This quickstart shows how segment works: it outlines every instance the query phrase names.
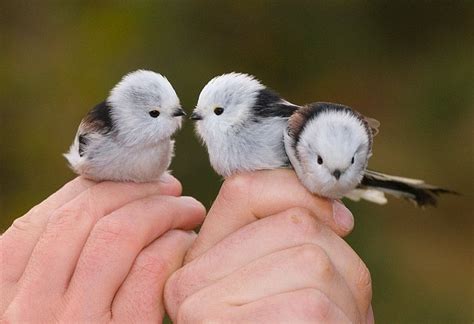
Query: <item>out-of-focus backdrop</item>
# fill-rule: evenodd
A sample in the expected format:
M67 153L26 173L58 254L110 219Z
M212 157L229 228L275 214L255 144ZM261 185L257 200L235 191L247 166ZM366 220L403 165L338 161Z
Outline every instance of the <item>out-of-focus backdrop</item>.
M356 217L356 228L347 239L371 269L374 288L373 302L376 320L381 323L467 323L473 320L473 220L472 216L474 95L474 8L471 1L375 1L371 2L259 1L2 1L0 13L0 108L1 114L0 141L1 206L0 227L3 231L17 217L74 177L61 154L67 150L80 120L91 107L104 99L111 88L125 73L140 68L158 70L170 79L188 112L194 107L201 89L212 76L232 71L252 73L292 102L331 101L347 104L381 121L381 132L376 138L371 167L385 172L423 179L462 192L462 196L443 196L438 208L416 209L409 203L393 199L385 206L347 202ZM195 196L209 206L218 191L221 181L210 168L205 150L194 137L192 123L188 121L177 137L177 152L171 168L182 182L186 194Z

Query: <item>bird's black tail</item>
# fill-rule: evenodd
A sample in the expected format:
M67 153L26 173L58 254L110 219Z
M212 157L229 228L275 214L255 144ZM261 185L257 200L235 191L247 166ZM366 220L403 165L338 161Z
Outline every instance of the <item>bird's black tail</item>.
M425 183L421 180L412 179L389 175L369 170L366 170L363 178L357 190L363 191L366 190L390 194L396 197L410 200L420 207L429 205L436 206L439 194L458 194L456 192L431 185ZM366 198L362 196L360 198Z

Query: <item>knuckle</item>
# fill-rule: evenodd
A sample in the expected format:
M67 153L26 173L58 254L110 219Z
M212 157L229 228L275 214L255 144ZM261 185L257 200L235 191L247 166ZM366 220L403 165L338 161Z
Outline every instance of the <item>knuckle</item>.
M181 304L177 312L176 319L176 323L200 323L204 322L205 317L204 316L202 304L199 299L194 295L185 299Z
M302 293L300 303L301 307L300 311L302 312L305 317L320 321L325 321L329 319L329 315L332 307L334 307L332 303L327 296L323 293L316 289L305 289Z
M173 310L176 314L176 310L190 294L192 290L192 281L188 279L184 270L186 267L180 269L173 273L167 281L165 285L164 292L165 300L169 309L169 310Z
M57 209L52 212L50 218L49 218L47 227L50 228L63 230L84 220L84 218L88 218L90 215L87 208L81 203L77 205L71 206L64 206Z
M312 244L304 244L300 249L298 253L299 261L303 269L311 269L312 272L317 274L317 280L331 280L335 275L335 269L329 257L322 247Z
M41 203L40 205L36 205L29 210L24 217L27 216L32 218L30 219L35 219L43 212L43 208L41 207Z
M31 214L27 216L26 215L18 218L14 220L13 224L12 222L12 227L15 231L20 232L24 232L28 233L29 232L37 226L32 220L33 215Z
M234 200L240 197L247 196L250 190L252 183L252 177L248 174L237 174L232 176L225 180L219 193L224 199L229 200Z
M305 208L299 207L293 207L285 212L282 216L283 220L287 225L288 228L292 228L296 235L305 235L311 233L311 235L320 230L322 226L319 224L313 215L312 212Z
M139 273L140 277L148 277L153 278L162 277L168 273L171 269L171 265L163 258L158 257L147 252L142 252L137 258L135 262L136 271Z
M123 220L112 217L105 217L98 221L91 234L91 238L95 241L102 243L109 244L113 244L119 241L128 241L132 243L136 243L139 240L136 235L134 230L134 226L132 222L124 222Z

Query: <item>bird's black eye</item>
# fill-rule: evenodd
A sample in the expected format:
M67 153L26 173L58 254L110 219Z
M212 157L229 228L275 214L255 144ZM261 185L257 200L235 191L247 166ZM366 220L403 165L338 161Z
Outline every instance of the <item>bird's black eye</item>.
M221 115L224 111L225 110L221 107L217 107L214 109L214 113L217 115Z
M321 165L323 164L323 159L319 156L318 155L317 162L320 166Z
M355 159L356 158L352 157L351 162L351 164L354 164Z
M161 113L157 110L151 110L153 111L149 111L149 115L154 118L157 118L160 114Z

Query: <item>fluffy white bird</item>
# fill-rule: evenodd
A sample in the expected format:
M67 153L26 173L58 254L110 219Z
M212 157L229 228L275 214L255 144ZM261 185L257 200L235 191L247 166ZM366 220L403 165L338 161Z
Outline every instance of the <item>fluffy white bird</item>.
M385 193L409 199L420 205L435 204L437 194L449 191L428 185L422 181L391 176L366 170L368 160L371 154L372 138L377 131L378 121L364 117L346 106L326 103L318 103L301 107L288 102L250 75L237 73L230 73L213 78L203 89L191 118L196 120L196 132L208 149L211 165L218 174L227 177L237 172L290 167L289 158L298 176L307 189L324 197L337 198L345 196L354 200L364 199L381 204L386 202Z
M368 161L372 153L373 136L378 133L379 121L364 116L347 106L332 103L318 102L301 107L290 117L285 134L285 149L300 180L309 191L325 197L334 198L341 198L345 196L353 200L365 199L376 203L383 204L387 202L384 193L411 200L420 206L436 204L437 194L450 192L450 191L427 184L420 180L398 177L367 170Z
M170 138L180 127L184 113L177 95L169 81L162 75L151 71L140 70L127 74L112 90L108 98L103 102L94 107L85 117L80 124L73 143L65 156L74 172L97 181L106 180L143 182L157 180L169 167L174 152L174 141Z
M283 131L287 124L287 120L298 107L280 98L278 94L264 86L251 75L237 73L231 73L215 77L205 86L200 94L197 105L191 116L196 122L196 131L207 147L211 164L215 171L222 176L227 177L239 171L247 171L278 168L288 166L289 161L284 149L283 138Z

